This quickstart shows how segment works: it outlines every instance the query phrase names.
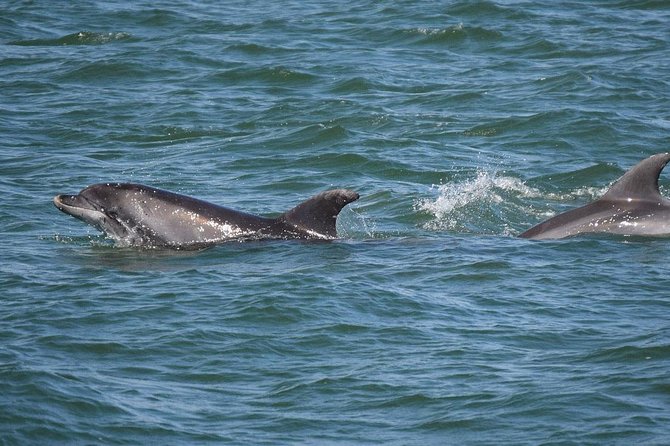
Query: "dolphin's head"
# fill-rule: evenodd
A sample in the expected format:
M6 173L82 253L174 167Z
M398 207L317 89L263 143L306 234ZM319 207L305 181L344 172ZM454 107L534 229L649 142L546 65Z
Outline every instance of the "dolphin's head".
M54 197L53 202L58 209L93 226L118 241L124 241L132 244L134 239L138 237L137 228L130 225L128 220L125 216L126 210L123 205L123 196L128 192L116 184L96 184L86 188L76 195L61 194Z

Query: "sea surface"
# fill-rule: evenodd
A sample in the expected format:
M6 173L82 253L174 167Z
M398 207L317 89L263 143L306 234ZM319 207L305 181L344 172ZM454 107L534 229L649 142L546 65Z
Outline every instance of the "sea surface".
M66 2L9 0L0 5L0 445L112 445L291 444L476 445L670 445L670 238L587 236L555 241L529 241L515 236L546 218L596 199L629 168L649 155L670 150L670 3L664 0L536 1L166 1L100 1ZM235 242L197 251L124 248L52 206L52 196L108 181L139 182L259 215L276 215L329 188L351 188L362 196L340 213L336 242L276 241ZM670 175L663 174L660 190L670 193Z

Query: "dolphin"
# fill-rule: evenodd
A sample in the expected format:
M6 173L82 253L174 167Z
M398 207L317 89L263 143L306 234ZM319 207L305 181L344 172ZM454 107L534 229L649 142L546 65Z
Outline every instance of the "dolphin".
M88 186L76 195L58 195L52 200L58 209L95 227L123 246L163 247L181 249L196 249L223 242L237 240L278 239L322 239L327 240L336 238L336 219L343 207L359 198L356 192L344 189L329 190L316 195L275 218L260 217L220 206L187 196L139 184L123 183L107 183Z
M538 239L558 239L588 233L608 233L622 235L657 236L670 236L670 201L659 193L658 179L662 170L670 160L670 153L660 153L652 156L640 162L618 179L600 199L586 205L558 215L520 234L521 238Z

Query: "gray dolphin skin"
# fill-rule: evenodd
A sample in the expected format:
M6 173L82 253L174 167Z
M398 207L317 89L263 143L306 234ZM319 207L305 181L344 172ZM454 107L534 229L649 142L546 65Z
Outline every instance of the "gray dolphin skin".
M223 242L237 240L278 239L336 239L336 219L343 207L359 198L358 193L344 189L331 190L316 195L276 218L265 218L230 209L187 196L139 184L122 183L93 184L76 195L57 195L53 200L56 207L65 213L96 227L123 246L165 247L183 249L195 249Z
M670 201L661 195L658 186L658 179L662 170L670 160L670 153L660 153L652 156L642 161L628 171L599 199L589 204L558 215L522 233L520 237L531 239L556 239L589 233L607 233L623 235L656 236L670 236Z

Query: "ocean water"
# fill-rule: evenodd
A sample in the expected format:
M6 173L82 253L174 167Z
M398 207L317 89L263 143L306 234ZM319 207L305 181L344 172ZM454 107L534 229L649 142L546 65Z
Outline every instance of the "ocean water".
M372 2L290 1L286 2L144 1L37 2L7 1L0 4L0 287L0 444L192 445L197 444L552 444L669 444L670 436L670 239L599 236L536 242L515 237L546 218L595 199L631 166L649 155L670 150L670 3L661 0ZM106 181L133 181L179 192L252 213L274 215L327 188L344 187L358 191L362 198L344 209L338 221L339 240L331 242L277 241L230 243L194 252L123 248L52 206L52 196ZM670 179L662 174L661 190L670 191Z

